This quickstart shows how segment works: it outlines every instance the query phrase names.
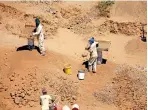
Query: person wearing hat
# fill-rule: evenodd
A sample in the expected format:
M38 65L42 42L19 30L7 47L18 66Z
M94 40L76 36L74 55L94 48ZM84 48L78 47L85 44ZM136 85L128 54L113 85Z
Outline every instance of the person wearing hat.
M40 96L40 98L41 110L49 110L49 105L50 107L51 101L52 99L50 95L47 95L47 91L44 87L42 90L42 94L44 94Z
M35 20L36 25L35 32L33 32L33 36L37 35L38 39L39 44L38 42L38 44L41 55L44 56L45 54L44 40L43 27L41 24L39 19L37 17Z
M98 55L97 50L98 41L97 43L93 37L89 39L88 44L88 45L85 49L89 51L90 55L90 57L88 61L88 71L91 72L96 73L97 59Z

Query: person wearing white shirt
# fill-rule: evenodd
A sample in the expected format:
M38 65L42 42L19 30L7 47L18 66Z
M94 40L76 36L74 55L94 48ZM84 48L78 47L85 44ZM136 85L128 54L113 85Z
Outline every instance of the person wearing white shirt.
M40 98L41 110L49 110L49 107L52 99L50 95L47 95L47 92L45 88L43 88L42 91L43 95L40 96Z
M45 54L44 40L43 27L41 24L39 19L37 17L35 20L36 25L35 32L33 32L33 36L37 35L36 36L38 37L38 41L39 43L38 44L41 55L44 56Z
M90 53L90 57L88 61L88 65L89 67L88 68L89 72L93 71L91 72L96 73L97 69L96 70L97 63L97 59L98 55L97 50L97 46L98 42L95 41L93 37L89 39L89 43L87 47L86 46L86 51L87 49Z

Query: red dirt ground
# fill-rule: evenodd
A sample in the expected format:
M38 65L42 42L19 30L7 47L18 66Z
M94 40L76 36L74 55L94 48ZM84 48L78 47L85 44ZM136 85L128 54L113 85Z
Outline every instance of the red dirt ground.
M141 23L146 25L146 2L115 2L111 9L110 18L100 17L97 10L94 8L98 2L45 2L41 3L33 2L0 2L0 33L1 37L0 44L0 94L1 101L0 102L0 110L40 110L39 97L41 94L41 88L46 87L49 94L55 94L61 97L61 104L71 106L71 104L78 103L80 106L80 110L132 110L146 110L146 59L146 43L141 41L139 36L141 32ZM77 78L78 70L86 68L82 63L88 58L82 58L81 56L85 51L84 49L90 36L93 36L97 39L106 39L111 41L111 46L108 53L103 52L103 57L108 59L106 64L98 65L96 74L90 73L86 73L85 80L81 81ZM43 58L36 50L30 51L26 50L20 51L16 51L18 47L24 46L28 42L26 38L30 36L31 32L25 25L29 25L34 26L34 19L37 15L40 18L44 28L46 38L45 43L47 54ZM64 65L67 63L71 64L72 68L72 75L66 75L63 71Z

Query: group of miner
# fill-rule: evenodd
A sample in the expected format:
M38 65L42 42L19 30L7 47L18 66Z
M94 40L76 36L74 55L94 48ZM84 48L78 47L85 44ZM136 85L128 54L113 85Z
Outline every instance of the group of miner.
M88 71L91 72L96 73L97 60L98 56L98 52L97 50L98 44L92 36L88 41L88 44L86 48L85 49L86 51L87 49L90 54L90 57L88 61ZM70 110L70 109L67 105L63 106L58 104L57 106L56 104L51 106L54 108L51 109L50 107L50 103L52 99L53 98L49 95L47 95L47 91L44 87L42 90L43 95L40 96L40 103L42 107L40 108L43 110L50 110L50 109L52 110ZM36 26L32 34L32 35L37 37L38 40L38 44L39 50L42 56L46 56L45 55L44 38L45 39L43 31L43 26L38 18L36 18L35 21ZM79 106L76 104L75 104L72 106L72 110L79 110Z

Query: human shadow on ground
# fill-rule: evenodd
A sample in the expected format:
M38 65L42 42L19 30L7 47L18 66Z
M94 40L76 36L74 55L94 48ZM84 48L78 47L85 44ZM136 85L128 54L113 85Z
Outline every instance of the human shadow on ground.
M85 69L86 67L88 69L89 65L88 67L88 61L84 61L82 65L85 65ZM104 59L103 57L101 65L102 64L106 64L107 63L107 59Z
M84 61L82 65L85 65L85 69L86 67L88 69L89 65L88 67L88 61Z
M144 42L147 42L147 40L145 36L141 36L141 40Z
M29 49L31 48L27 45L22 45L24 46L18 47L16 51L21 51L26 50L33 51L31 50L35 49L40 53L39 47L35 46L33 47L35 48Z
M102 59L102 64L106 64L107 60L108 59Z

